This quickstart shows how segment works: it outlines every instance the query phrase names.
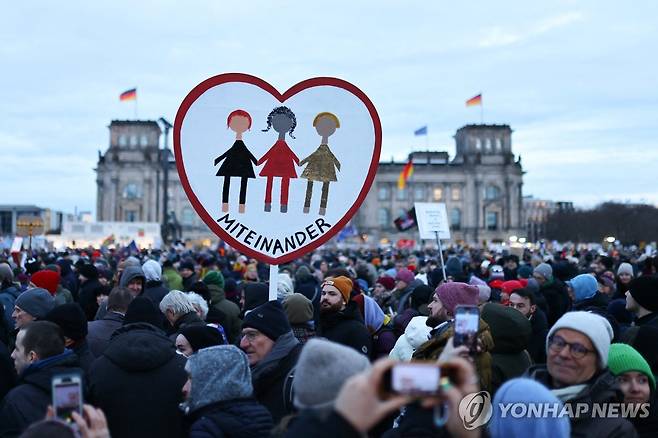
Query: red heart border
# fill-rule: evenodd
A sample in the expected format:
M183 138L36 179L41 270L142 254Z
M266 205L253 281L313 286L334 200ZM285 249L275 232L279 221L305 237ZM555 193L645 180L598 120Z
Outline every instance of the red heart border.
M275 265L279 265L300 257L322 245L337 234L355 214L367 195L373 183L378 166L381 150L382 132L380 119L374 105L362 91L352 84L341 79L329 77L318 77L305 80L296 84L282 94L274 87L265 81L257 77L242 73L226 73L211 77L202 82L190 91L181 104L177 112L174 125L174 152L178 174L184 190L197 213L210 229L219 237L240 251L260 261ZM251 84L259 87L273 96L282 103L291 97L309 88L320 86L332 86L348 91L359 99L367 108L372 120L375 133L375 145L372 159L365 182L356 200L347 212L330 230L317 240L291 253L275 258L264 255L239 242L217 224L216 220L208 213L191 188L182 160L180 136L182 123L191 105L204 93L211 88L229 82L239 82Z

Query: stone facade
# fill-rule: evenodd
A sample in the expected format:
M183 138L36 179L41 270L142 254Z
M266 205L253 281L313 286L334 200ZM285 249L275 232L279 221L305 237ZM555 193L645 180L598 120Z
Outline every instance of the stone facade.
M406 162L381 162L372 188L352 223L360 233L367 235L370 242L386 238L392 240L402 238L417 239L417 231L397 233L392 221L411 208L414 202L442 202L446 203L453 241L476 243L505 240L512 235L522 235L524 227L522 216L522 196L523 174L520 160L515 160L511 147L511 128L507 125L467 125L456 131L456 155L452 161L447 152L413 152L408 156L414 165L414 171L404 190L400 191L397 186L398 178Z

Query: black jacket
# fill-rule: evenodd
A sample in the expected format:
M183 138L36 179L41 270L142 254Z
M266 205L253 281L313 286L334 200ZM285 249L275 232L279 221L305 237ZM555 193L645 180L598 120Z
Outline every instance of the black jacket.
M530 319L532 330L532 335L528 345L528 349L527 350L535 364L542 364L546 362L546 339L548 331L548 325L545 313L541 309L537 308L535 312Z
M637 437L636 432L632 424L627 420L621 417L617 418L593 418L588 415L582 415L570 419L571 425L571 438L595 437L599 438L626 437ZM597 403L617 403L623 401L623 395L616 385L614 376L606 369L591 379L583 390L565 403L572 405L572 412L576 412L578 403L584 403L589 405L589 412L593 411L592 404ZM549 389L553 389L552 379L545 365L538 365L530 368L527 373L528 377L541 383Z
M326 314L320 314L319 336L324 337L331 341L353 348L359 352L368 356L371 350L371 337L364 323L356 303L352 301L347 304L344 310L336 313Z
M247 148L245 144L242 140L236 140L232 146L223 154L217 157L214 161L215 166L225 159L224 163L222 163L215 176L232 176L250 178L255 178L255 174L252 166L257 164L257 160L251 152Z
M295 419L290 426L284 437L289 438L309 437L318 438L332 438L336 437L347 438L360 438L362 436L350 423L334 411L324 420L309 412L305 412Z
M560 317L570 309L570 299L568 295L566 287L563 282L555 278L551 281L546 283L540 287L539 295L546 300L547 313L546 313L548 325L549 327L553 326Z
M198 277L196 273L193 273L192 275L186 278L182 278L183 286L185 290L183 291L185 292L189 292L192 288L194 284L198 281Z
M181 397L181 389L187 379L187 374L184 369L186 359L176 353L174 344L166 337L162 331L147 323L135 323L126 325L116 331L103 355L94 362L90 375L90 395L92 403L103 410L107 418L111 435L116 438L141 437L180 437L182 430L182 413L178 407Z
M608 296L600 292L596 292L596 294L590 298L581 301L577 303L574 303L571 310L586 310L587 308L594 307L598 308L604 311L607 311L607 307L610 300Z
M157 309L164 296L169 292L169 289L163 285L163 282L159 280L155 281L156 280L146 282L142 295L149 298L154 304Z
M112 311L108 311L102 319L88 322L88 328L87 341L92 354L96 357L100 357L106 349L111 337L115 330L121 327L123 322L124 317L122 314Z
M49 358L42 362L41 367L26 369L20 377L19 384L8 393L3 402L0 412L0 438L19 436L30 424L45 418L47 408L52 402L51 380L54 375L74 373L83 376L83 372L78 366L78 358L72 351L67 350L62 354Z
M0 341L0 401L4 398L7 393L15 386L17 378L15 372L14 362L11 357L6 345Z
M97 297L104 288L96 278L86 280L84 284L82 284L79 290L79 295L78 302L84 311L88 321L92 321L94 320L99 307L97 301Z
M189 434L189 438L219 438L228 437L254 438L267 437L273 427L272 418L268 410L254 399L250 398L220 402L206 406L190 414L190 419L192 423Z
M657 328L658 328L658 312L654 312L637 319L634 324L636 326L651 326Z

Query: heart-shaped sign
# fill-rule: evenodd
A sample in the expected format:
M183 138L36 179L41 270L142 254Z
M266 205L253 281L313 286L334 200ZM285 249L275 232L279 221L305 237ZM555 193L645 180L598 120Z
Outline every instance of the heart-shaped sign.
M295 259L323 244L341 230L356 212L368 193L377 171L381 147L381 124L374 105L362 91L344 80L324 77L314 78L298 83L282 94L264 80L246 74L230 73L212 77L199 84L184 99L177 113L174 126L174 151L180 180L191 203L199 215L215 234L235 248L261 261L276 265Z

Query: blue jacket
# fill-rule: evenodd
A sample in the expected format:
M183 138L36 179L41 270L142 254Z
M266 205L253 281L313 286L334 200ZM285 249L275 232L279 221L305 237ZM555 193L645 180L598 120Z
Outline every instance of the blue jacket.
M0 290L0 302L4 307L4 313L3 317L5 318L8 327L13 330L15 326L15 323L12 317L15 302L20 293L19 289L13 286L11 286L4 289Z
M271 415L265 407L252 398L226 401L216 403L206 406L191 414L192 425L189 434L189 438L215 438L232 437L255 438L268 436L273 426Z

